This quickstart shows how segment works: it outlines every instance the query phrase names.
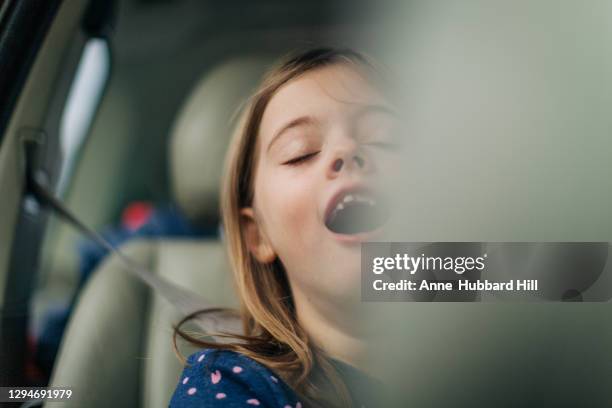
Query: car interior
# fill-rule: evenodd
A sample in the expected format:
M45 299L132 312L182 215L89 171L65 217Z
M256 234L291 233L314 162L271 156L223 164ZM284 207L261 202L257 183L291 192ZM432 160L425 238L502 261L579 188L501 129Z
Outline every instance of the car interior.
M172 324L182 317L170 304L128 273L114 255L105 256L85 283L80 275L79 247L86 239L70 225L46 212L17 180L21 166L9 152L21 151L26 140L35 144L33 171L81 220L99 232L121 223L122 210L132 202L176 206L192 225L205 229L208 234L185 237L132 237L122 247L122 252L146 267L182 287L195 289L204 299L218 306L236 305L219 232L219 185L224 153L238 108L275 59L294 49L314 44L353 45L365 30L371 29L372 15L356 1L347 9L340 1L289 2L275 1L249 2L129 0L119 2L70 0L54 2L45 10L48 32L40 37L36 53L2 140L2 191L14 193L3 202L0 288L4 288L2 338L3 384L22 383L43 386L71 385L74 389L87 390L68 402L53 402L53 406L106 406L111 399L114 406L166 406L183 365L172 351ZM48 311L69 308L69 320L63 332L55 333L61 339L56 356L46 357L47 371L31 360ZM5 15L31 12L10 1Z
M609 264L612 190L607 187L610 169L609 68L609 5L605 2L505 2L502 7L485 0L456 3L343 0L54 0L38 1L5 0L0 3L0 386L71 387L75 394L70 400L14 403L7 406L38 407L167 407L184 364L172 349L173 327L185 314L126 269L124 255L152 273L220 308L238 305L227 261L219 213L219 190L225 153L239 109L275 60L293 50L319 45L351 47L399 64L408 80L393 82L399 94L409 88L408 113L416 147L402 164L414 178L391 180L403 217L394 227L399 241L488 243L605 242L605 263ZM399 406L527 406L609 406L612 389L610 275L593 288L594 297L570 296L572 302L525 299L512 302L498 295L461 304L372 302L372 315L365 318L379 334L380 365L398 390ZM96 243L64 215L42 202L35 186L43 186L81 222L122 252L114 253ZM195 348L179 342L181 355L188 356ZM567 276L587 270L568 263ZM392 13L394 5L408 5L409 13ZM506 264L509 276L523 259ZM227 319L221 326L236 330L235 321ZM420 3L419 13L412 14L412 3Z

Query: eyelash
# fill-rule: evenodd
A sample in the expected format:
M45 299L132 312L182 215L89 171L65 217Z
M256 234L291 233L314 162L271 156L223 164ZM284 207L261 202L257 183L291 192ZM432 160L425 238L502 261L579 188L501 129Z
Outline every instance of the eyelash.
M283 165L297 165L315 156L320 152L318 151L301 156L297 157L288 161L284 162Z
M305 161L306 161L315 156L320 152L318 151L301 156L297 157L281 164L286 165L297 165ZM393 143L379 142L367 143L368 146L376 147L388 150L397 149L398 145Z

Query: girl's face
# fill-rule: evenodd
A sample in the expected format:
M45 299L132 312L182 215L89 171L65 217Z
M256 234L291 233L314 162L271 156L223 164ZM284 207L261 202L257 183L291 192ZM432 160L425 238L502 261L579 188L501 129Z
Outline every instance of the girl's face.
M384 213L377 181L384 173L384 168L394 157L395 117L389 104L365 77L350 65L339 63L308 72L282 86L270 101L263 115L257 142L254 182L254 203L252 208L243 209L243 224L249 249L260 262L270 262L278 257L286 269L294 297L323 305L357 296L360 277L360 242L380 234Z

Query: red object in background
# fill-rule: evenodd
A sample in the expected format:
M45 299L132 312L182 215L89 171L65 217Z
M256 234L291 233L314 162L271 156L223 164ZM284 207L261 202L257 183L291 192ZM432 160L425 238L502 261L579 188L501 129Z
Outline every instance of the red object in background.
M147 222L150 218L153 212L153 207L151 203L147 202L139 201L131 203L123 210L122 217L122 225L131 231L135 231Z

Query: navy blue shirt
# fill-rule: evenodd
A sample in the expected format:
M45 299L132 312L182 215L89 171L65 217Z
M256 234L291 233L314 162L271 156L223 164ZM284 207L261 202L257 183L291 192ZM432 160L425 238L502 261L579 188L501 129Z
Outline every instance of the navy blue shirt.
M292 389L269 369L263 365L242 354L227 350L205 349L192 354L187 360L187 365L182 374L169 404L169 408L222 407L226 408L233 407L302 408L303 404ZM374 395L383 388L381 383L353 367L333 359L333 363L346 383L354 406L370 408L378 406L377 402L380 398Z
M192 354L187 360L187 365L183 372L169 405L170 408L212 407L256 407L301 408L302 404L289 386L287 385L270 370L261 364L241 354L232 351L224 350L207 349Z

